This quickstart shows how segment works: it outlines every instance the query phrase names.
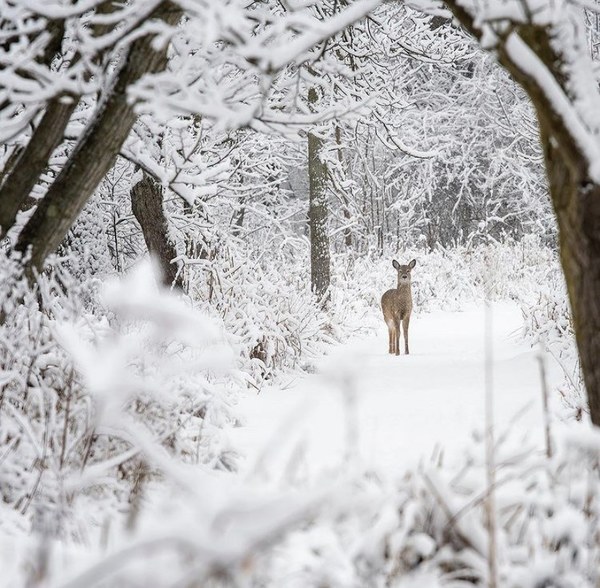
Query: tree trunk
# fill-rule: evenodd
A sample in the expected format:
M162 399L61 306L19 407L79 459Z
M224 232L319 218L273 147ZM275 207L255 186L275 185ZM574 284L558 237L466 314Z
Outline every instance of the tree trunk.
M47 165L51 155L63 139L65 129L78 103L79 98L71 97L69 103L64 103L60 97L51 101L25 149L22 152L0 188L0 237L4 236L13 227L18 211L23 209L32 189L36 184Z
M542 131L542 137L552 200L559 227L561 262L568 290L576 339L582 371L586 388L591 419L596 426L600 426L600 185L580 181L565 163L553 141Z
M129 50L123 57L121 67L117 71L112 89L98 107L95 115L65 166L38 205L34 213L20 234L16 249L25 254L30 248L31 258L26 262L28 273L34 268L41 270L48 255L56 249L83 208L113 164L136 119L134 105L127 97L127 88L147 73L154 73L164 70L167 62L167 47L154 50L152 36L147 35L134 41ZM167 2L160 5L151 16L173 25L177 23L182 11Z
M169 231L168 222L163 209L163 196L161 187L150 177L145 174L143 178L130 190L131 202L133 214L141 226L148 252L155 258L158 263L161 275L159 281L169 288L174 287L178 289L183 289L183 274L172 261L177 255L176 247L169 237Z
M38 182L48 163L53 152L63 140L66 127L81 98L75 94L62 94L53 98L47 105L43 115L26 146L21 152L14 165L6 170L6 179L0 182L0 237L5 236L15 223L18 211L30 208L36 202L30 195L31 191ZM41 62L49 67L54 58L61 52L65 29L64 21L49 21L48 27L51 37L41 57ZM106 0L96 7L97 14L107 14L115 10L115 1ZM95 24L91 29L96 37L109 31L107 26ZM80 60L81 56L77 53L71 60L72 65ZM89 79L90 73L85 72L85 80Z
M505 51L500 50L500 61L527 92L535 108L539 123L541 144L543 149L551 199L558 223L559 229L561 263L567 287L572 314L576 340L592 423L600 427L600 186L589 178L585 156L576 138L554 108L554 104L535 82L511 58ZM555 53L550 41L551 31L533 27L529 30L524 29L521 35L556 79L564 79L562 69L563 57Z
M327 187L328 172L326 164L321 160L324 144L324 140L312 133L308 133L309 207L309 218L311 257L311 288L319 300L325 303L329 300L330 274L330 249L328 227L328 210ZM312 87L309 91L309 102L313 103L317 102L317 91Z
M594 425L600 426L600 185L589 177L587 155L575 129L568 121L542 81L551 78L551 86L567 100L572 100L570 87L576 77L586 75L585 69L578 71L570 60L578 52L571 46L562 47L557 31L550 25L542 26L529 23L520 26L517 33L512 31L504 38L499 38L496 53L499 61L529 95L537 114L551 198L559 227L561 263L567 286L580 362L586 388L591 420ZM456 0L445 0L453 13L469 32L479 39L483 37L483 22ZM530 63L523 56L523 45L534 54L537 78L532 74ZM508 41L522 42L518 54L507 47Z

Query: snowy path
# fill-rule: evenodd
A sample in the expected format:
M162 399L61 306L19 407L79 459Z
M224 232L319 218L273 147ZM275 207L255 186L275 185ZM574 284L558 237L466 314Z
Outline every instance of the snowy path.
M464 312L439 312L415 315L411 325L411 355L395 357L387 355L387 331L383 323L377 335L340 346L321 362L319 374L303 377L285 391L267 388L242 400L239 407L246 424L234 432L236 446L247 452L246 469L280 476L292 464L311 476L326 468L339 466L346 452L358 453L362 460L393 475L431 455L437 445L442 445L447 454L469 443L474 430L483 428L484 402L484 312L482 307ZM513 425L519 434L526 432L540 441L542 418L539 369L534 350L520 341L521 315L516 305L505 303L493 305L494 388L497 429L503 430L525 406L530 406ZM356 393L356 411L349 411L342 390L348 390L348 376ZM560 378L559 367L547 359L550 385ZM348 414L356 416L356 426L352 427L353 417Z

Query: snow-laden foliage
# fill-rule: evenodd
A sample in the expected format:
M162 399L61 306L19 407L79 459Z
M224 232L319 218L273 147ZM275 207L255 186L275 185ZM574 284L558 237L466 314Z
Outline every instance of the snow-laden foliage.
M537 280L531 283L529 289L525 290L518 298L523 314L525 336L530 343L548 352L559 364L562 368L564 379L558 389L561 399L571 415L579 420L588 410L585 395L585 387L582 378L575 340L575 333L564 278L555 255L551 256L544 265L545 271L540 273Z
M232 385L238 378L230 346L219 326L188 309L183 303L157 291L150 267L143 267L124 284L108 284L99 298L97 281L77 283L59 262L49 274L40 277L34 290L28 289L19 273L19 265L3 257L1 355L3 379L0 397L0 483L3 512L21 513L20 528L39 531L68 543L89 544L91 528L102 529L118 511L134 518L143 481L161 475L147 455L154 448L178 462L202 465L206 469L229 470L236 468L236 450L227 442L226 429L235 423L231 393ZM4 520L2 535L6 538L17 534L12 516ZM81 302L92 297L99 307L92 314ZM31 578L44 571L37 569L20 571ZM11 585L25 585L16 579Z
M370 307L378 306L382 291L396 286L396 273L392 267L392 258L404 264L414 257L418 263L412 273L413 295L415 302L415 312L425 312L438 309L459 310L487 299L491 301L511 299L516 300L524 299L533 290L537 290L537 283L543 283L549 272L556 270L556 252L544 245L536 236L518 241L502 243L493 242L475 247L463 246L448 248L439 247L432 251L422 242L420 247L412 247L384 258L377 256L359 256L345 263L346 269L338 271L335 284L337 288L352 287L358 297L363 298Z
M258 579L249 583L253 586L274 585L289 588L326 585L335 588L366 586L387 586L399 588L489 586L486 469L481 437L474 437L472 446L462 457L447 464L441 457L405 474L400 480L394 481L371 472L351 485L355 508L308 522L303 528L293 532L280 544L258 560ZM514 431L501 436L496 447L497 481L494 488L497 553L500 585L512 588L527 586L595 586L599 580L600 546L597 530L599 516L600 478L597 455L598 435L589 431L579 430L561 438L558 455L549 460L530 442L515 438Z
M324 327L327 320L325 312L317 306L314 298L306 286L308 280L305 263L301 259L308 254L306 242L293 244L278 251L270 251L269 257L244 252L241 248L222 247L209 262L196 266L194 279L190 294L200 308L206 312L220 317L228 332L235 336L251 383L273 374L273 370L296 368L322 352L324 343L330 339Z

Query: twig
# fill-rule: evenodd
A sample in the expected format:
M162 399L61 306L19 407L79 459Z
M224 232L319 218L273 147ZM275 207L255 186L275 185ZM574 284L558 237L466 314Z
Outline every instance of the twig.
M541 382L543 406L544 429L545 433L546 455L548 459L552 459L553 452L551 438L551 432L549 408L548 391L545 362L542 348L541 347L537 357L539 364Z
M423 473L422 476L431 493L446 516L448 520L448 524L452 525L460 538L467 545L473 549L473 551L485 558L485 553L482 553L482 549L465 534L458 523L458 519L449 507L435 485L426 473ZM462 509L458 512L461 512L465 509Z
M488 285L485 304L485 419L486 433L485 437L487 498L485 505L488 534L488 588L497 588L497 537L495 507L495 473L494 421L493 400L494 393L493 386L493 318L489 295L489 285Z

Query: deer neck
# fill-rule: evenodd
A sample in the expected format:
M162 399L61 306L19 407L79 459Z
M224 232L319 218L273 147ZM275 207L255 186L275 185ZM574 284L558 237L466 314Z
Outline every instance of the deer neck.
M397 290L400 292L410 292L411 290L411 283L410 281L408 282L398 282L397 286Z

